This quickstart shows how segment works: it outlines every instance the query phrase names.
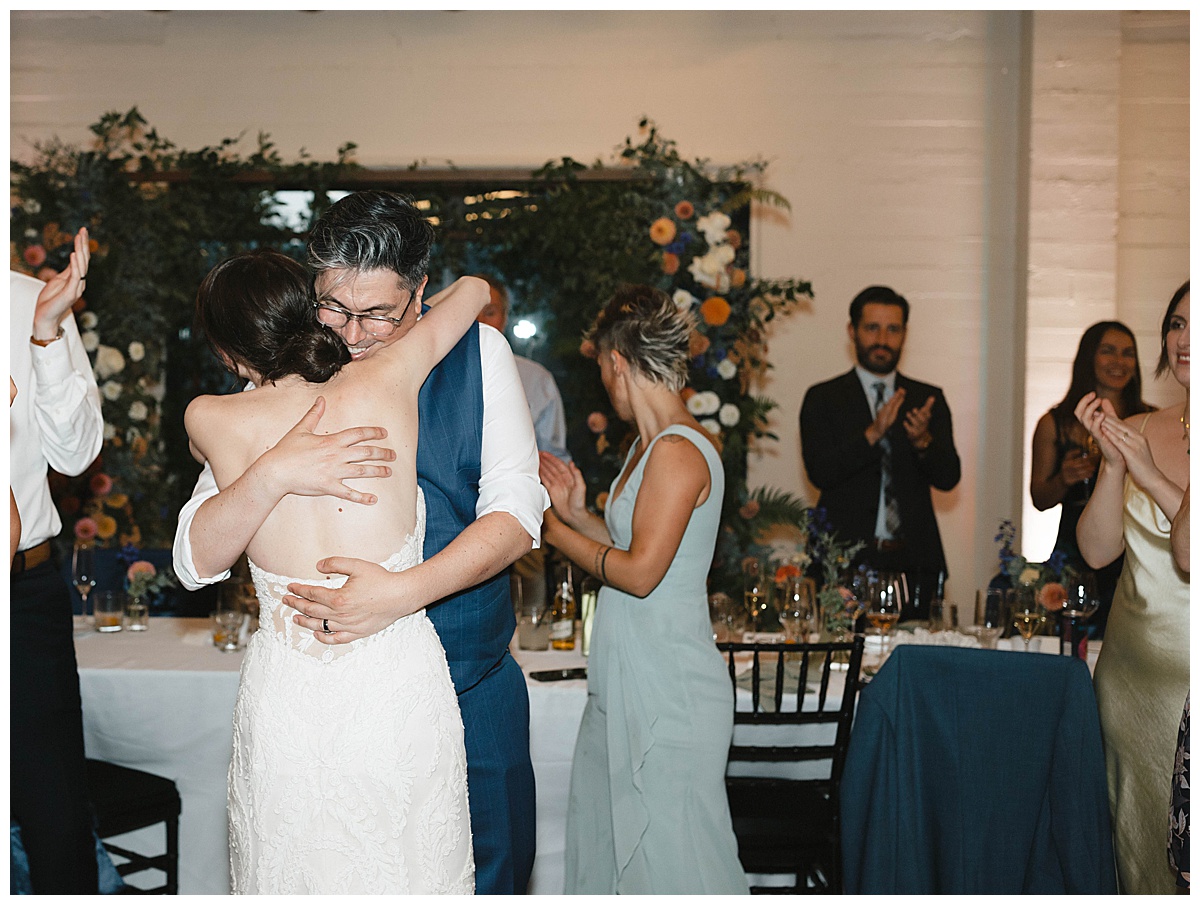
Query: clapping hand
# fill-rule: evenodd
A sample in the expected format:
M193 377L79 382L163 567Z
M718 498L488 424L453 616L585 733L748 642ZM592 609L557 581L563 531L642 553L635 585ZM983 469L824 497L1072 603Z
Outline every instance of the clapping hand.
M905 415L904 428L910 442L916 449L921 450L927 449L932 440L932 436L928 429L934 404L936 399L931 395L921 407L912 409Z
M577 466L572 462L568 463L547 452L539 452L539 472L540 478L550 497L555 513L564 523L574 524L580 516L587 514L586 501L586 482Z
M1109 467L1123 469L1127 466L1122 446L1115 441L1129 430L1122 425L1110 401L1097 397L1094 392L1089 392L1081 398L1075 409L1075 415L1079 421L1098 444L1102 455ZM1110 429L1105 430L1106 424Z
M872 424L867 428L866 435L869 442L873 445L877 444L887 433L895 422L907 392L902 388L897 388L893 394L879 409Z
M37 299L33 322L33 338L39 340L50 340L55 338L62 322L74 305L82 296L85 287L90 257L88 233L85 226L79 230L74 239L74 247L66 268L46 282Z
M387 465L365 464L375 461L393 461L396 453L388 447L363 445L367 441L387 438L387 431L381 427L356 427L329 434L316 434L316 428L325 411L325 397L319 397L308 412L260 461L284 492L307 496L331 496L362 504L373 504L378 500L375 495L358 491L343 483L346 479L357 478L388 477L392 471Z

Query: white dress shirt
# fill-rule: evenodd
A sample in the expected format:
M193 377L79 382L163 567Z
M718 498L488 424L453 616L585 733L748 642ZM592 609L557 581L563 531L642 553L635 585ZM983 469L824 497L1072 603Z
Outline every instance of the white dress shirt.
M550 506L549 497L539 480L537 447L531 417L513 354L503 335L489 326L479 324L483 403L484 407L479 495L476 510L477 518L493 512L505 512L513 516L532 539L534 548L539 546L543 511ZM173 550L174 568L183 585L192 590L229 578L229 570L211 577L201 577L196 573L190 541L190 528L196 512L204 502L219 492L210 468L206 463L190 499L180 512Z
M10 271L10 374L19 391L10 409L10 480L22 522L21 550L27 550L58 534L63 524L51 498L47 478L48 466L65 475L79 475L96 459L104 439L100 396L90 363L72 314L62 321L63 338L43 347L30 343L37 298L45 283L23 274Z
M566 446L566 430L564 410L560 392L550 371L540 364L530 359L519 356L514 356L532 419L538 449L550 453L567 462L572 461Z
M895 391L896 374L895 370L886 375L880 375L876 374L856 365L855 371L862 384L872 413L876 412L876 392L874 385L881 382L884 384L883 397L883 403L889 402ZM886 524L885 504L883 487L881 482L877 513L876 528L875 534L878 539L889 540L894 539Z

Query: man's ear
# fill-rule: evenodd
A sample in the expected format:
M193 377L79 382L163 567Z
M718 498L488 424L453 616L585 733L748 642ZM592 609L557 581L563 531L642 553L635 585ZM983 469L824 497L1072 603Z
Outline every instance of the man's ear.
M419 312L420 311L423 298L423 294L428 283L428 275L425 275L416 290L414 296L415 306Z
M851 343L854 344L856 339L855 336L855 326L853 322L848 322L847 327L847 335Z

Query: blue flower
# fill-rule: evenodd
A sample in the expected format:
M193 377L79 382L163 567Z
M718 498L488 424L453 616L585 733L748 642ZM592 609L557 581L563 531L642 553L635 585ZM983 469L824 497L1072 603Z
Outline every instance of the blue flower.
M127 570L133 563L141 558L141 553L138 547L130 543L124 545L116 555L116 561L122 565L122 571Z

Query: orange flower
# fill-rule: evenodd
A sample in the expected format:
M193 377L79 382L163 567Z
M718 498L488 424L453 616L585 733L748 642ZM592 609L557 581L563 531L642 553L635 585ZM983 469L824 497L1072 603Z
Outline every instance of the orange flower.
M750 500L739 508L739 516L746 520L750 520L757 516L760 510L760 503L756 500Z
M93 239L89 239L88 244L89 252L92 254L96 254L99 249L99 244L97 240Z
M95 520L97 536L106 540L112 537L116 534L118 527L117 521L110 516L101 514Z
M725 299L719 296L711 296L700 307L700 313L706 323L713 326L721 326L727 322L731 313L730 305Z
M689 337L689 357L694 358L701 356L707 351L711 344L710 340L698 331L693 330Z
M685 387L681 392L681 399L685 402L697 393L695 389L691 387Z
M673 220L666 217L661 217L652 223L649 230L651 239L657 245L664 246L673 241L676 235L676 226Z
M739 268L732 268L730 274L731 286L735 288L739 288L745 284L746 280L746 275L745 271Z
M735 229L727 229L725 236L725 240L732 248L737 249L742 245L742 238L739 232Z
M32 267L38 267L45 262L47 256L46 249L41 245L31 245L26 248L23 253L23 258L26 264Z
M1057 582L1048 582L1038 593L1039 602L1047 611L1056 612L1062 609L1068 598L1067 592L1064 586Z
M128 495L120 493L115 493L107 496L105 503L108 507L116 509L123 509L128 503Z
M695 212L694 207L691 202L684 200L677 203L674 209L675 214L679 219L684 220L691 219Z
M774 580L776 584L782 584L786 582L788 578L800 578L801 572L798 566L789 563L779 566L775 573Z
M131 450L135 460L139 460L145 455L148 450L148 443L144 437L139 435L135 436L131 444ZM118 436L113 442L120 439Z
M598 351L595 344L592 340L585 340L581 342L579 350L581 356L590 359L596 359L598 355Z
M678 256L669 252L664 252L662 259L662 269L665 274L670 275L674 275L678 271L680 264L680 260Z

